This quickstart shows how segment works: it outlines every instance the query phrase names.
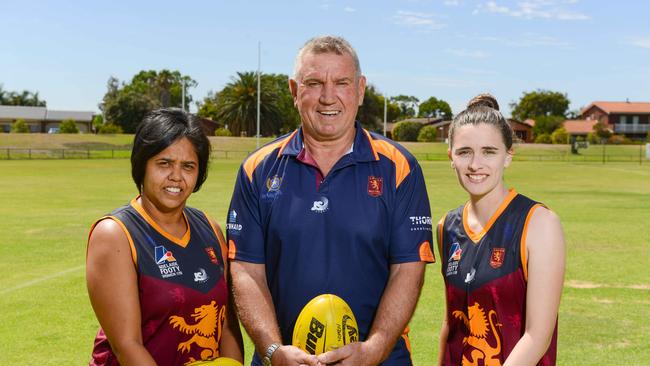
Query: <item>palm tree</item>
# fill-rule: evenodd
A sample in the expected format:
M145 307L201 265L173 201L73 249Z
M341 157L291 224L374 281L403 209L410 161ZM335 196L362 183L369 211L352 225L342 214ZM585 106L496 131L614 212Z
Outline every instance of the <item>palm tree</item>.
M216 116L220 123L227 124L233 135L238 136L244 130L248 136L254 136L256 132L257 100L257 76L255 72L237 72L237 76L232 78L231 82L227 84L221 92L216 95L218 112ZM260 98L260 134L268 136L277 134L282 126L282 116L278 106L279 98L273 85L269 83L262 83Z

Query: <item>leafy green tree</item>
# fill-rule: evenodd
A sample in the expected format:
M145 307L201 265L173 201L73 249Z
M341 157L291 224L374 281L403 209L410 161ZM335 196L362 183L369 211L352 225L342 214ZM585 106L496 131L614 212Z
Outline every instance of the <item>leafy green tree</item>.
M100 114L98 115L93 116L92 122L93 130L97 133L101 127L104 123L104 120L102 115Z
M557 129L561 127L563 122L565 118L561 116L539 116L535 118L535 124L533 127L533 132L536 137L542 134L551 134Z
M30 132L29 127L23 119L18 119L12 124L11 131L13 133L28 133Z
M541 116L557 116L566 117L570 102L566 94L547 90L540 89L530 92L524 92L519 101L510 103L512 117L521 121L531 118L537 120Z
M436 141L437 137L437 129L433 126L429 125L421 128L418 135L417 140L419 142L432 142Z
M393 129L392 134L393 139L397 141L417 141L420 130L423 126L422 124L415 122L404 121L396 123Z
M597 122L593 127L594 132L598 138L602 140L606 140L610 138L612 136L612 132L608 129L607 125L602 122Z
M423 102L419 104L418 117L422 118L427 117L433 117L437 118L440 117L446 120L451 120L453 116L451 109L448 103L440 98L440 100L434 97L430 97L430 98Z
M289 88L289 79L288 75L282 74L262 74L261 79L261 84L270 84L278 98L276 104L276 106L280 113L281 119L281 125L279 130L272 135L285 134L291 132L300 126L301 120L298 110L294 107L294 100Z
M590 144L598 144L601 142L599 137L598 136L595 132L589 132L587 135L587 140L589 143Z
M79 130L76 125L75 121L70 119L67 119L62 121L59 127L59 131L60 133L71 134L75 134L79 133Z
M384 99L386 98L377 91L374 85L368 84L365 90L364 100L361 106L359 107L356 118L362 125L366 129L377 132L383 131L384 107ZM387 121L394 121L401 113L398 105L389 100L387 107Z
M124 82L120 83L118 79L110 77L107 84L107 91L100 106L106 122L118 125L127 133L133 133L145 114L154 109L164 107L182 107L182 92L184 83L186 89L197 85L196 81L187 76L182 75L179 71L164 70L160 71L148 70L137 73L128 83ZM185 101L186 110L192 101L192 95L186 92Z
M564 127L560 127L555 130L551 135L551 139L553 144L568 144L569 140L569 135Z
M399 96L392 97L391 101L395 103L399 106L400 110L400 114L398 118L399 120L408 118L415 117L416 113L416 109L418 108L419 99L414 96L401 95L397 95Z
M25 90L21 92L9 91L4 90L2 84L0 84L0 105L23 106L39 106L46 107L46 101L40 99L38 93Z
M217 108L218 112L215 116L215 120L224 125L228 125L228 129L236 136L244 132L249 136L254 136L256 132L257 110L257 76L255 72L237 72L237 76L232 78L230 82L216 96ZM265 136L276 135L282 125L282 115L278 106L280 98L274 85L268 82L260 84L261 93L260 98L260 133Z
M537 143L550 144L552 143L551 135L547 133L543 133L541 134L536 136L535 141L533 142Z

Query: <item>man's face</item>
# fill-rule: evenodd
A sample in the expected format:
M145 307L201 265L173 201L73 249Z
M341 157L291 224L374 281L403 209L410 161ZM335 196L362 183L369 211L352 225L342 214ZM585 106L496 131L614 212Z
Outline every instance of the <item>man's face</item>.
M352 56L348 54L338 55L334 53L326 53L318 54L308 53L303 55L298 66L297 75L297 80L290 80L290 86L295 105L300 113L303 129L303 133L318 141L333 141L341 139L354 133L354 123L358 108L362 104L365 90L365 77L361 76L358 80L355 80L356 69Z

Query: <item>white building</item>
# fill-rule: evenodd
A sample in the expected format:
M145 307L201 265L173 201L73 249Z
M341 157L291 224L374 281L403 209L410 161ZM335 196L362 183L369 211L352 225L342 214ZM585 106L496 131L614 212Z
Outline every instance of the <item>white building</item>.
M0 105L0 132L10 132L11 126L16 120L21 119L29 126L30 132L35 133L46 133L52 128L58 128L63 120L74 120L80 133L87 133L92 131L92 121L94 112L90 111L71 111L51 110L44 107L12 106Z

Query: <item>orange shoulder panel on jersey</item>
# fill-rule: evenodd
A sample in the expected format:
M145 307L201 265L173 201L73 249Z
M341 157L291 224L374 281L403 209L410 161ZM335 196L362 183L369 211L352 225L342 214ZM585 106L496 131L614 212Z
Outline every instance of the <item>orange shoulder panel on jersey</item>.
M131 254L132 259L135 266L137 269L137 254L133 240L125 225L116 217L112 216L104 216L96 221L91 227L88 237L88 242L93 231L98 223L106 219L109 219L117 223L121 227L125 234L128 240L130 248Z
M228 257L231 261L232 260L236 259L236 254L237 250L235 242L232 239L228 241Z
M248 157L244 163L243 167L249 180L252 181L253 173L259 164L274 150L279 147L278 156L281 154L285 147L292 139L298 131L297 129L290 135L286 138L282 140L272 143L261 148Z
M538 203L533 205L527 214L522 232L521 240L520 245L520 251L521 263L523 271L524 279L527 283L528 277L527 257L527 253L526 240L528 227L531 219L535 210L539 207L546 207L542 204Z
M431 244L429 241L425 241L420 244L419 252L420 260L424 262L435 263L435 257L433 252L431 249Z
M396 187L398 187L410 172L410 166L408 161L402 152L388 141L378 139L374 139L367 133L376 159L379 159L378 154L384 155L394 163L396 168Z

